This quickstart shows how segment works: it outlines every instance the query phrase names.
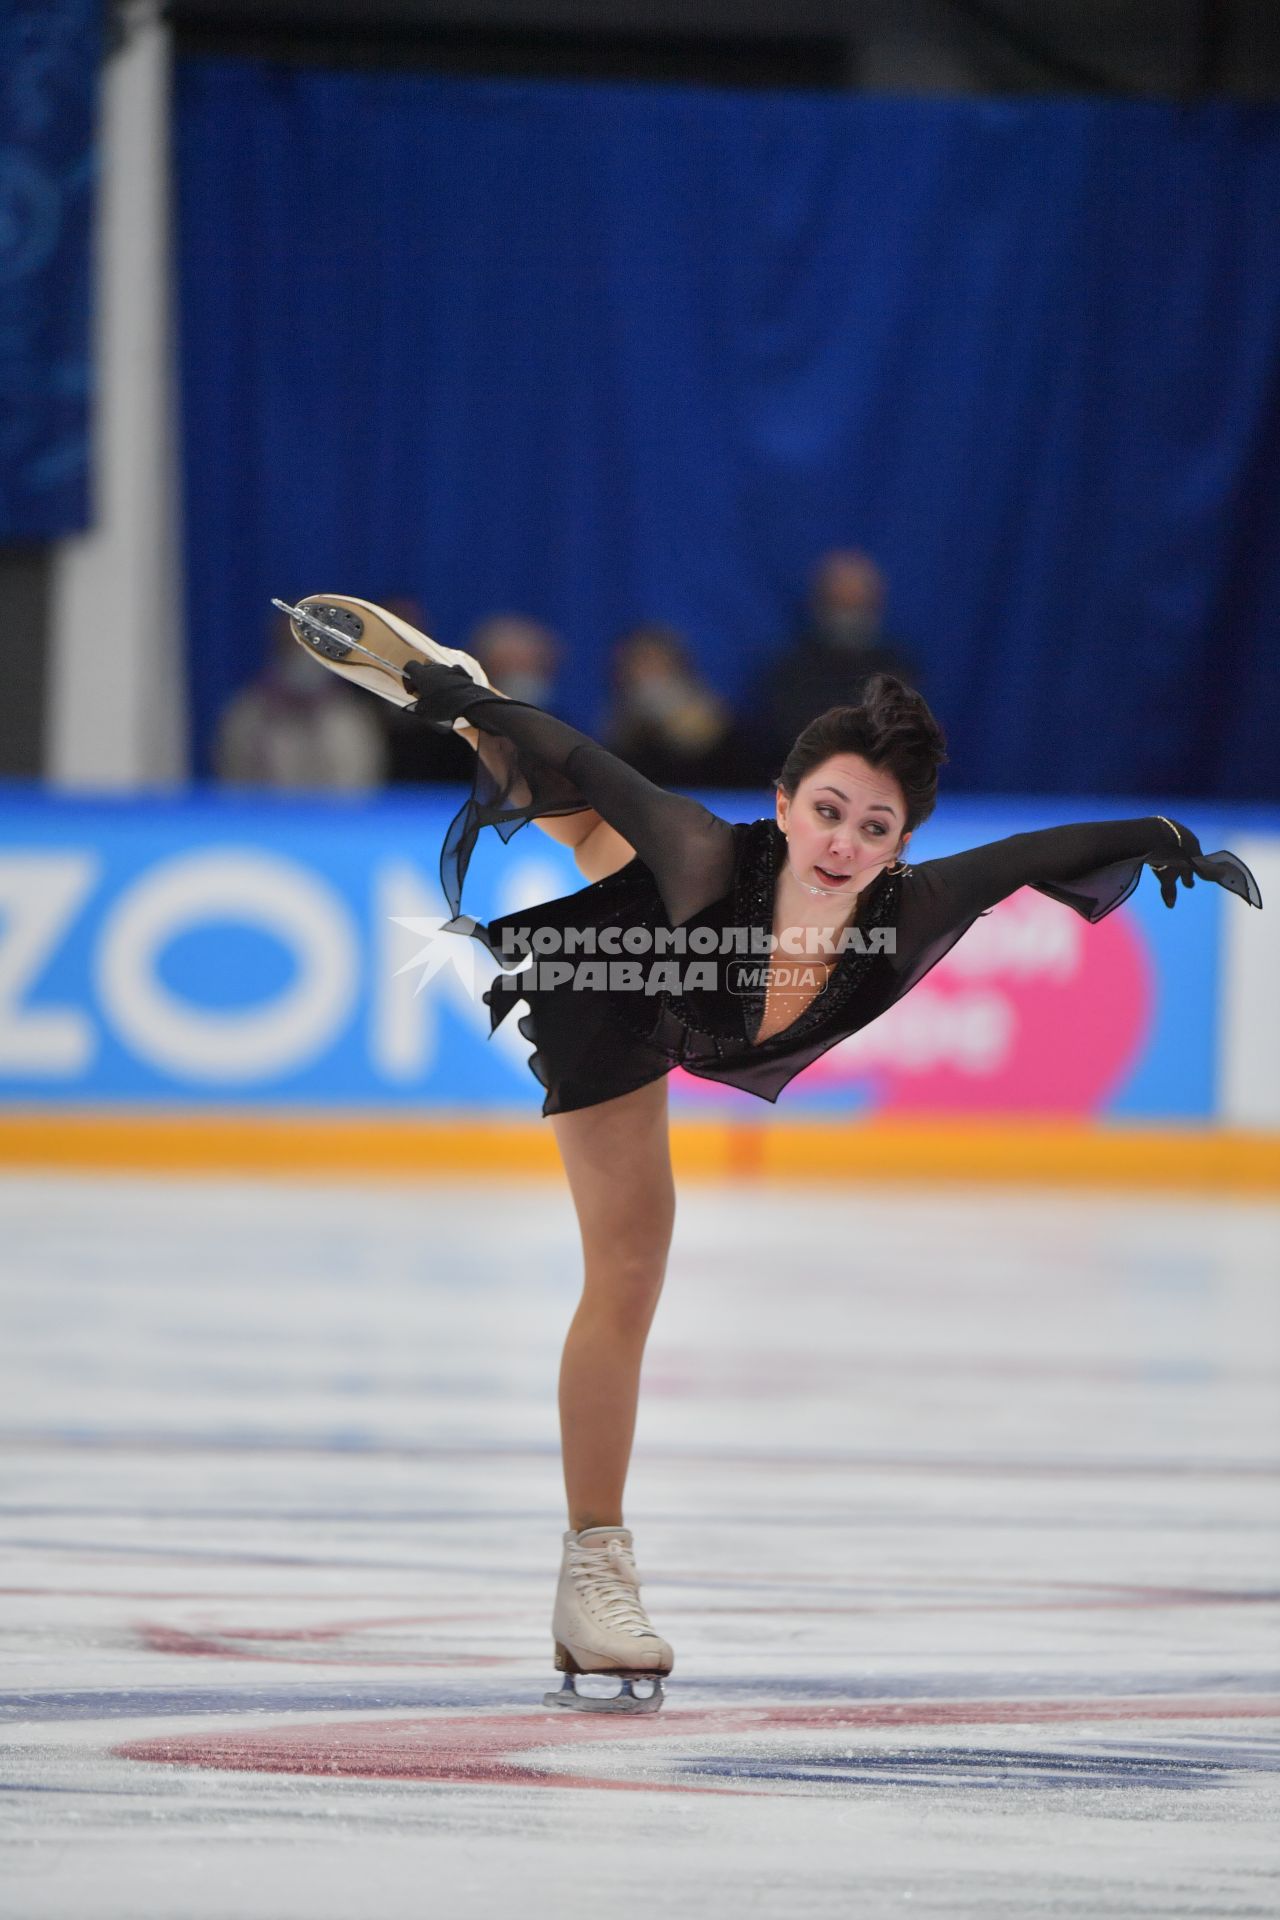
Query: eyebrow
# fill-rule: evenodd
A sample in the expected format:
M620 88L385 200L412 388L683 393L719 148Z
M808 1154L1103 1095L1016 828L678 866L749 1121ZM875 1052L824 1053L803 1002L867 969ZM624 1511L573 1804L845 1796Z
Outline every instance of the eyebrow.
M867 811L879 811L888 813L892 816L896 813L896 809L884 803L869 803ZM843 791L833 786L829 785L815 791L822 792L831 792L847 802L849 798Z

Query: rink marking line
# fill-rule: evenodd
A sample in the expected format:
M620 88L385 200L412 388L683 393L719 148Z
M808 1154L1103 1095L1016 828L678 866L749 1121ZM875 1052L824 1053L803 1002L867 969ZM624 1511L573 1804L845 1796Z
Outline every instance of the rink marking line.
M132 1629L148 1652L187 1658L208 1658L293 1665L410 1668L490 1668L523 1664L525 1654L435 1653L358 1644L361 1635L382 1633L389 1626L434 1626L475 1616L451 1614L348 1622L338 1626L296 1627L241 1627L208 1625L196 1631L161 1622L139 1622ZM889 1594L877 1600L852 1599L833 1602L792 1601L780 1585L777 1599L761 1603L682 1603L685 1614L716 1618L761 1617L849 1618L925 1616L1143 1611L1277 1605L1280 1591L1115 1588L1086 1595L1045 1593L1023 1597L964 1597L941 1601L918 1600L910 1594ZM311 1648L324 1641L326 1651L297 1651L299 1643ZM344 1639L357 1645L333 1645Z
M1030 1115L995 1121L985 1117L911 1121L872 1119L738 1121L676 1117L671 1128L676 1171L683 1177L756 1184L761 1180L958 1181L1218 1190L1280 1195L1280 1132L1208 1126L1150 1127L1067 1121ZM62 1108L43 1106L0 1110L0 1166L287 1175L332 1184L337 1163L346 1179L424 1180L487 1173L499 1162L520 1178L563 1177L553 1137L540 1119L443 1111L431 1116L393 1116L361 1110L164 1108ZM330 1150L340 1141L340 1163Z
M535 1748L640 1742L651 1754L676 1749L683 1738L711 1734L727 1739L801 1732L896 1731L939 1727L1245 1720L1280 1719L1280 1700L1257 1701L1237 1694L1190 1699L1166 1695L1084 1700L1022 1699L691 1708L666 1707L661 1715L637 1720L533 1710L502 1715L344 1721L216 1734L143 1738L111 1746L112 1757L147 1763L225 1771L602 1790L753 1793L757 1790L562 1772L517 1757Z
M227 1549L132 1546L126 1543L24 1538L3 1543L11 1551L135 1567L141 1562L184 1569L195 1563L217 1567L389 1572L415 1577L442 1576L460 1583L475 1577L495 1578L481 1563L420 1558L408 1560L363 1560L331 1555L270 1555ZM1280 1600L1280 1590L1269 1587L1255 1589L1145 1588L1124 1583L1059 1583L1062 1587L1084 1588L1093 1596L1077 1602L1048 1594L1039 1599L1015 1597L999 1601L982 1599L981 1592L948 1600L917 1603L913 1588L882 1587L879 1602L857 1591L840 1605L842 1611L964 1611L976 1606L988 1607L1129 1605L1270 1604ZM714 1574L655 1576L653 1584L675 1591L736 1592L747 1586L776 1592L779 1606L798 1607L797 1592L809 1588L823 1595L821 1602L810 1603L825 1611L831 1604L829 1585L816 1575L795 1576L746 1570ZM532 1568L514 1568L505 1576L514 1587L538 1576ZM1016 1578L999 1583L1002 1594L1019 1587ZM91 1591L58 1587L43 1590L59 1594ZM1053 1582L1031 1581L1024 1583L1038 1592ZM728 1611L711 1600L705 1611ZM0 1589L0 1594L26 1592L27 1588ZM744 1602L740 1610L760 1610ZM166 1601L180 1596L159 1594Z
M1280 1589L1145 1588L1124 1583L1063 1581L1055 1583L1062 1590L1084 1590L1095 1598L1059 1601L1055 1596L1013 1598L1006 1602L985 1601L979 1592L950 1601L917 1603L913 1587L880 1585L878 1601L856 1598L839 1604L796 1601L796 1590L825 1584L819 1576L763 1575L753 1570L736 1575L699 1576L666 1574L655 1576L652 1585L681 1595L681 1611L717 1616L732 1612L856 1611L920 1612L1006 1605L1014 1607L1049 1605L1263 1605L1280 1603ZM306 1601L296 1588L262 1591L227 1592L221 1589L91 1588L41 1584L0 1586L0 1598L44 1598L62 1601L96 1600L114 1603L142 1601L161 1605L192 1603L204 1607L227 1604L297 1607ZM461 1608L402 1616L399 1622L351 1620L349 1630L386 1624L440 1624L466 1620L502 1621L512 1618L513 1603L500 1608ZM686 1597L711 1590L739 1591L744 1585L773 1588L778 1600L761 1605ZM377 1606L385 1596L359 1593L336 1596L327 1593L324 1600ZM234 1633L247 1639L271 1639L286 1629L204 1629ZM293 1637L327 1639L342 1629L298 1630ZM1010 1579L998 1582L1001 1590L1016 1589L1020 1582ZM957 1581L979 1589L992 1583ZM1039 1588L1051 1583L1027 1581L1027 1587ZM431 1565L425 1570L436 1574L443 1569ZM936 1591L938 1583L929 1581L929 1591Z
M1038 1460L945 1454L913 1455L806 1450L720 1449L648 1445L644 1459L657 1466L791 1469L806 1473L823 1470L1025 1478L1280 1478L1280 1459L1193 1460L1090 1457ZM477 1443L387 1442L350 1434L299 1437L262 1432L136 1432L79 1427L60 1431L0 1429L0 1452L107 1452L145 1455L263 1454L273 1458L342 1456L353 1461L376 1460L437 1461L453 1466L470 1462L559 1460L559 1442Z
M485 1669L527 1664L527 1654L439 1653L411 1653L363 1648L307 1654L281 1650L295 1640L309 1638L305 1629L294 1632L284 1630L274 1637L269 1630L249 1630L243 1636L232 1631L195 1633L159 1624L146 1623L134 1628L147 1651L179 1657L224 1659L296 1665L347 1666L438 1669L445 1668ZM245 1640L270 1643L245 1645Z
M118 1720L151 1721L168 1717L232 1719L269 1712L285 1716L351 1714L457 1713L460 1708L510 1714L513 1706L511 1684L471 1680L398 1683L360 1679L325 1682L310 1680L264 1687L259 1679L180 1688L169 1685L0 1692L0 1723L13 1726ZM923 1674L906 1682L901 1675L883 1675L860 1684L848 1677L801 1675L789 1681L772 1672L766 1677L700 1675L687 1683L695 1697L722 1696L728 1704L715 1712L756 1705L762 1696L770 1707L790 1701L803 1706L944 1701L956 1697L1005 1703L1025 1698L1017 1677L993 1676ZM1148 1676L1125 1672L1122 1693L1105 1694L1106 1678L1091 1672L1075 1677L1076 1692L1062 1693L1074 1684L1068 1676L1056 1675L1057 1698L1087 1700L1099 1694L1124 1702L1182 1697L1189 1703L1250 1694L1269 1700L1280 1696L1280 1676L1205 1673L1181 1680L1167 1674ZM524 1698L535 1698L540 1682L531 1679ZM1251 1750L1254 1736L1243 1733L1235 1737Z

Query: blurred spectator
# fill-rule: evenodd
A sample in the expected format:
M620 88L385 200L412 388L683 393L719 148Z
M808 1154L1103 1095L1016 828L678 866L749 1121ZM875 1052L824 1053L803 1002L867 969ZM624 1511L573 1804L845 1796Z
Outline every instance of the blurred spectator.
M362 791L380 787L386 775L386 748L373 704L314 662L293 638L287 618L281 614L271 627L271 654L261 674L228 704L221 717L214 749L215 772L225 783L281 789Z
M915 686L917 669L907 650L881 630L886 582L871 557L855 550L831 550L819 560L812 576L809 619L787 650L768 664L756 685L752 707L753 773L759 781L774 778L797 736L810 721L834 705L856 704L866 680L877 671L891 672Z
M486 619L473 629L465 648L481 663L492 684L509 698L547 710L551 710L560 650L558 641L548 629L529 617L505 612Z
M645 776L661 785L734 785L744 776L744 744L733 714L716 693L698 675L681 634L667 625L647 624L624 636L615 647L611 671L613 698L604 742Z
M492 684L510 698L545 708L550 707L560 645L549 630L525 616L505 612L480 621L463 644L484 668ZM390 758L390 779L395 783L471 783L475 770L474 751L462 738L427 727L408 713L388 707L386 729ZM379 603L420 631L430 632L421 603L405 597L392 597Z

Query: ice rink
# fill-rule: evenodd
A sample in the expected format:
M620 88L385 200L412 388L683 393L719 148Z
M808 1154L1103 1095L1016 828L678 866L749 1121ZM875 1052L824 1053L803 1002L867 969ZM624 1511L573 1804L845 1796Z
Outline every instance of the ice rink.
M550 1184L431 1187L77 1179L10 1175L1 1180L3 1505L0 1914L102 1920L347 1920L356 1915L631 1915L1256 1916L1279 1910L1280 1204L997 1189L687 1187L648 1360L627 1509L649 1611L677 1654L665 1711L626 1723L550 1711L550 1612L564 1520L554 1405L559 1347L577 1296L578 1241L567 1194Z

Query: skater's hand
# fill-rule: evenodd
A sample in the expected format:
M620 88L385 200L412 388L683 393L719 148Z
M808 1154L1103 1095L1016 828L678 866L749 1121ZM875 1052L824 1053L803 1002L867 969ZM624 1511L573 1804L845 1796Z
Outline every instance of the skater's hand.
M412 712L446 731L453 730L454 721L478 698L491 697L488 689L481 687L459 664L447 665L429 661L411 661L403 671L402 680L406 690L418 696Z
M1169 844L1168 850L1162 847L1161 855L1152 857L1149 862L1159 881L1162 900L1168 909L1176 905L1178 881L1190 890L1195 884L1194 860L1202 855L1198 840L1191 830L1179 822L1169 820L1161 816L1161 824Z
M1196 835L1179 821L1167 822L1171 842L1176 831L1177 844L1147 860L1159 881L1162 900L1168 909L1177 903L1179 880L1186 889L1194 888L1196 877L1223 886L1256 907L1262 907L1261 894L1253 874L1237 856L1225 850L1208 855L1204 854Z

